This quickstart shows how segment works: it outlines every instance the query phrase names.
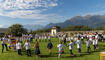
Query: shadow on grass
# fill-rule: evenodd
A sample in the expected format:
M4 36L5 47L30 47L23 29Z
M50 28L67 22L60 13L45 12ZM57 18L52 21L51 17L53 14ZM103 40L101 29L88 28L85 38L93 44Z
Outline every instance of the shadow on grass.
M48 55L40 55L40 58L45 58L52 57L56 57L58 56L50 55L52 56Z
M88 55L93 55L93 52L87 53L88 52L83 52L80 54L74 54L74 56L67 56L63 58L75 58L82 57Z

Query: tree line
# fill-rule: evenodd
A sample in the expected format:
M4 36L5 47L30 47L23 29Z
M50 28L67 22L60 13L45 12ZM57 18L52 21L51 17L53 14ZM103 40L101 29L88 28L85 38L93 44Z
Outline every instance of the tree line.
M30 30L28 33L28 30L24 28L21 24L14 24L10 26L6 32L6 34L9 34L15 36L22 36L22 34L33 34L40 33L51 32L51 30L52 28L45 29L41 30L34 30L36 31ZM54 26L56 27L61 31L85 31L98 30L105 30L105 29L104 25L103 27L98 27L94 28L86 26L80 25L82 26L70 26L63 28L58 27L60 26Z

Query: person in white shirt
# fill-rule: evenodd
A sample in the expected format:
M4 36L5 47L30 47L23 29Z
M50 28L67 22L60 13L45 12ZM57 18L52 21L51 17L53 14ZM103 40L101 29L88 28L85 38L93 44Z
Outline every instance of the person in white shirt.
M69 44L68 44L70 52L70 55L73 56L74 56L72 52L73 46L73 41L71 39Z
M39 42L41 42L41 36L39 36Z
M44 43L44 36L42 34L42 40Z
M80 38L78 38L77 43L78 52L80 55L81 51L81 43Z
M82 44L84 44L84 36L82 34L81 39Z
M78 39L75 35L74 42L75 45Z
M24 45L24 47L25 47L27 52L27 56L31 56L31 48L30 50L31 45L29 41L27 39Z
M16 50L17 48L18 55L22 55L21 52L22 46L21 48L22 45L20 41L17 41L16 46Z
M50 38L52 37L48 36L48 40L52 39Z
M96 39L99 39L99 35L97 33L95 36Z
M9 38L3 37L5 38L2 38L1 42L2 40L2 54L4 50L4 45L6 47L6 51L8 51L7 43L8 39Z
M61 40L60 42L57 46L59 50L59 54L58 57L62 57L61 56L63 53L64 52L63 49L64 43L63 45Z
M91 43L91 42L88 37L86 42L87 48L87 53L89 53L91 48L90 49Z
M94 52L96 49L96 41L94 36L93 38L93 42Z
M9 50L10 48L11 50L12 44L11 39L8 39Z

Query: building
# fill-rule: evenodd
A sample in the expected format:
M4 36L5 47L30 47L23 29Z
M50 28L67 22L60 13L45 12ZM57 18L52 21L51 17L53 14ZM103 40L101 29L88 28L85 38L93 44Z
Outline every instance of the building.
M60 30L60 27L56 26L55 26L53 27L52 27L51 31L51 35L54 36L56 36L57 32L61 31Z

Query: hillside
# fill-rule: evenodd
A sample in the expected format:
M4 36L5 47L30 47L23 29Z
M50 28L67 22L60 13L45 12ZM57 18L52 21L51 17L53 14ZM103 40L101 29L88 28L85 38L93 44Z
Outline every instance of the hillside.
M65 21L66 22L58 23L51 23L45 26L45 28L50 28L56 25L61 27L62 28L66 27L70 25L74 26L77 25L83 25L91 27L96 27L105 26L105 15L101 16L102 15L96 15L90 16L92 15L88 15L84 16L78 16L72 17L72 18Z

